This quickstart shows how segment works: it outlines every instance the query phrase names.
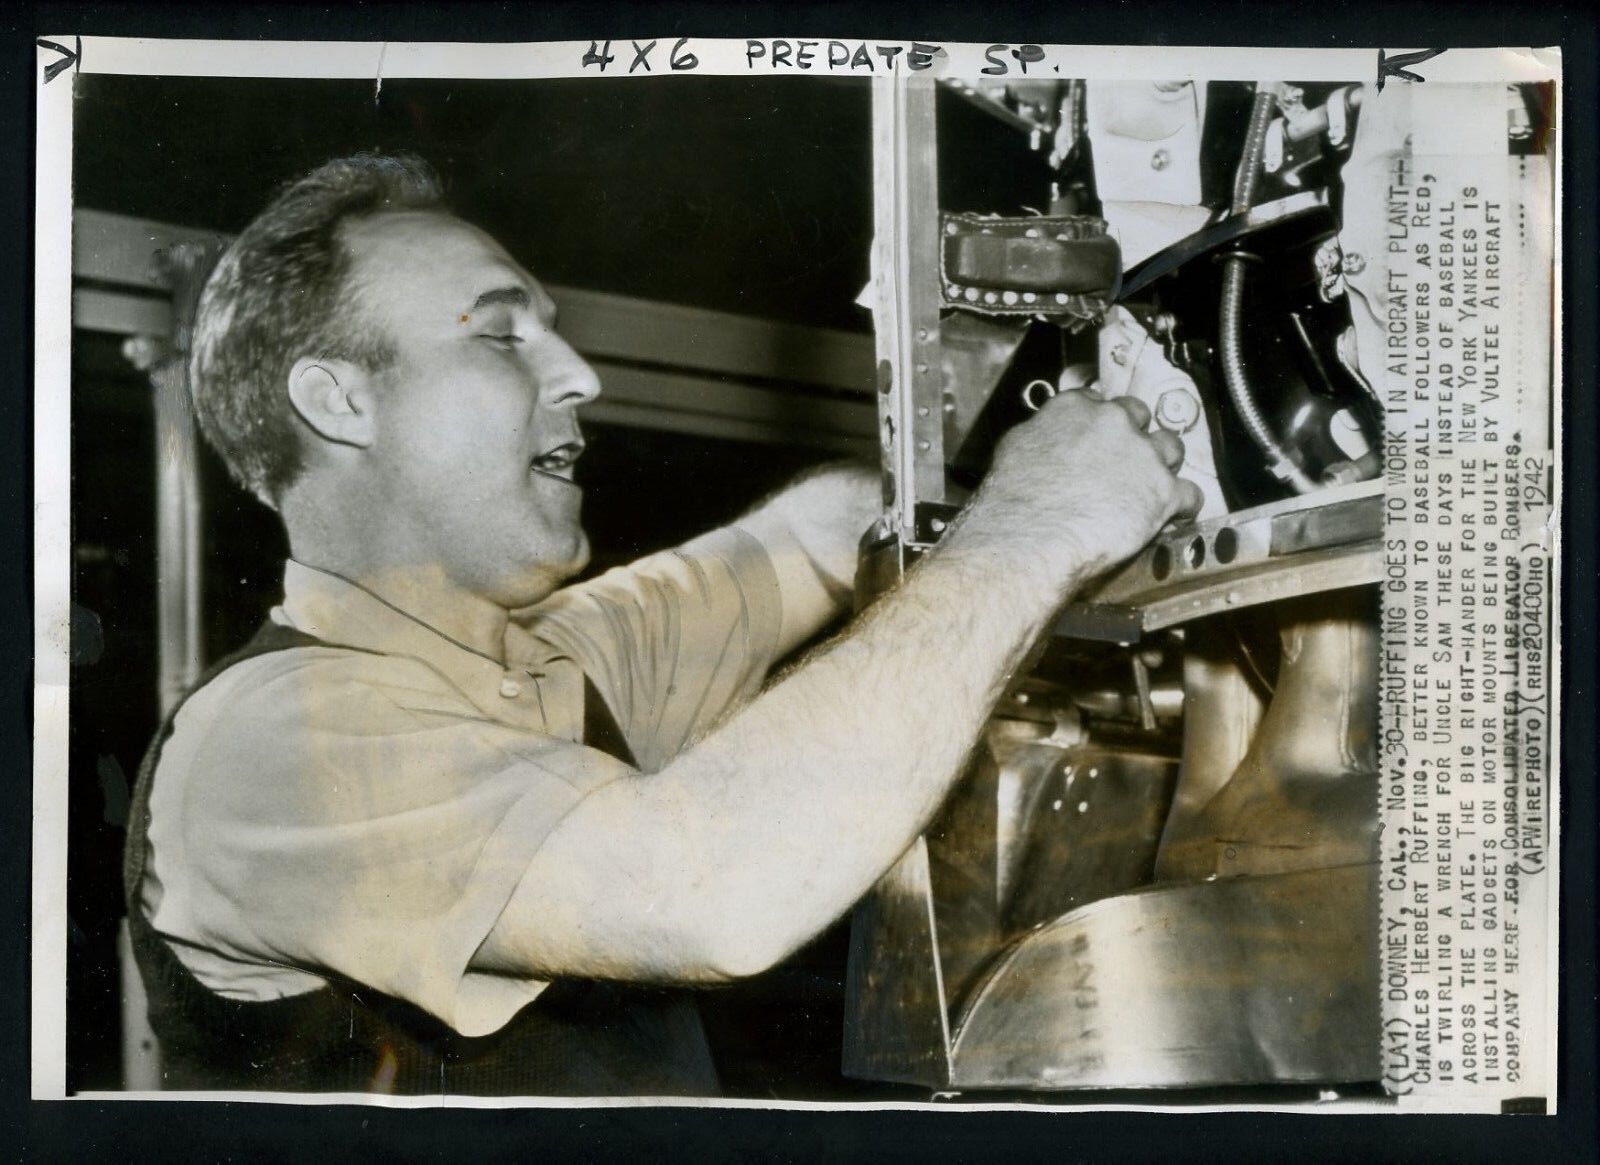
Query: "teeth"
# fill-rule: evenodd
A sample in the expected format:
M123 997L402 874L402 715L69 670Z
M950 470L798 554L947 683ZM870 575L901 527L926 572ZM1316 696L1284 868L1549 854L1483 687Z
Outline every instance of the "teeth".
M531 463L531 467L549 472L565 472L574 466L581 452L581 447L566 445L552 450L533 459Z

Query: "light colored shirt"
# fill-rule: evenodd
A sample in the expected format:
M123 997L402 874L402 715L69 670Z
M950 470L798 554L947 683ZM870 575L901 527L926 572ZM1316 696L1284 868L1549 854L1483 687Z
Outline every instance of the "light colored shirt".
M151 796L150 853L141 895L152 924L204 985L231 999L267 1000L316 990L336 975L418 1005L467 1036L494 1032L543 989L542 981L481 972L468 967L545 837L591 790L636 770L582 743L585 673L609 705L643 771L658 769L758 688L781 646L780 572L801 572L791 547L767 547L751 533L731 527L562 591L517 617L506 634L505 665L458 645L358 586L291 560L285 568L283 603L270 618L329 644L270 652L229 668L183 704L162 754Z

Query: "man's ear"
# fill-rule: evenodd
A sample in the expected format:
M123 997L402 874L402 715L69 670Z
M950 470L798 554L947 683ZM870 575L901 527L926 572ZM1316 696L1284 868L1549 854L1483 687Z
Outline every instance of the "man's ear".
M291 368L288 379L289 397L297 413L318 434L331 442L365 448L373 442L374 430L368 373L348 361L302 357Z

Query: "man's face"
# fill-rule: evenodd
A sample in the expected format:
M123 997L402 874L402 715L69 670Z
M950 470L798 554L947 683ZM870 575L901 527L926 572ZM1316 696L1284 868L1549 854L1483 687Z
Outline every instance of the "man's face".
M432 211L380 214L349 226L344 236L352 256L351 282L365 318L389 336L396 358L373 380L374 440L366 451L375 504L387 509L379 525L395 551L441 570L451 582L510 609L535 602L588 563L589 548L579 520L582 493L572 481L573 465L583 448L575 408L599 395L594 371L554 331L554 305L539 284L485 233L453 217Z

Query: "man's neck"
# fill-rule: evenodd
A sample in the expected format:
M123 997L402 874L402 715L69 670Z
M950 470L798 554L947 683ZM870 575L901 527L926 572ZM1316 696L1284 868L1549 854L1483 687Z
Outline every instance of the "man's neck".
M351 513L378 514L377 507L351 503L348 488L343 494L344 505L328 507L302 482L279 501L279 510L289 536L291 557L304 565L330 573L362 587L393 608L474 652L503 662L509 617L506 608L454 580L438 562L428 560L419 546L390 530L380 530L369 524L353 527L346 517Z
M503 662L508 614L503 607L452 582L435 566L401 568L392 566L360 575L346 576L395 608L473 651Z
M509 613L503 607L452 582L438 566L361 565L340 560L340 556L317 552L316 548L297 545L291 551L292 558L303 565L328 573L361 587L391 607L462 646L497 661L503 661Z

